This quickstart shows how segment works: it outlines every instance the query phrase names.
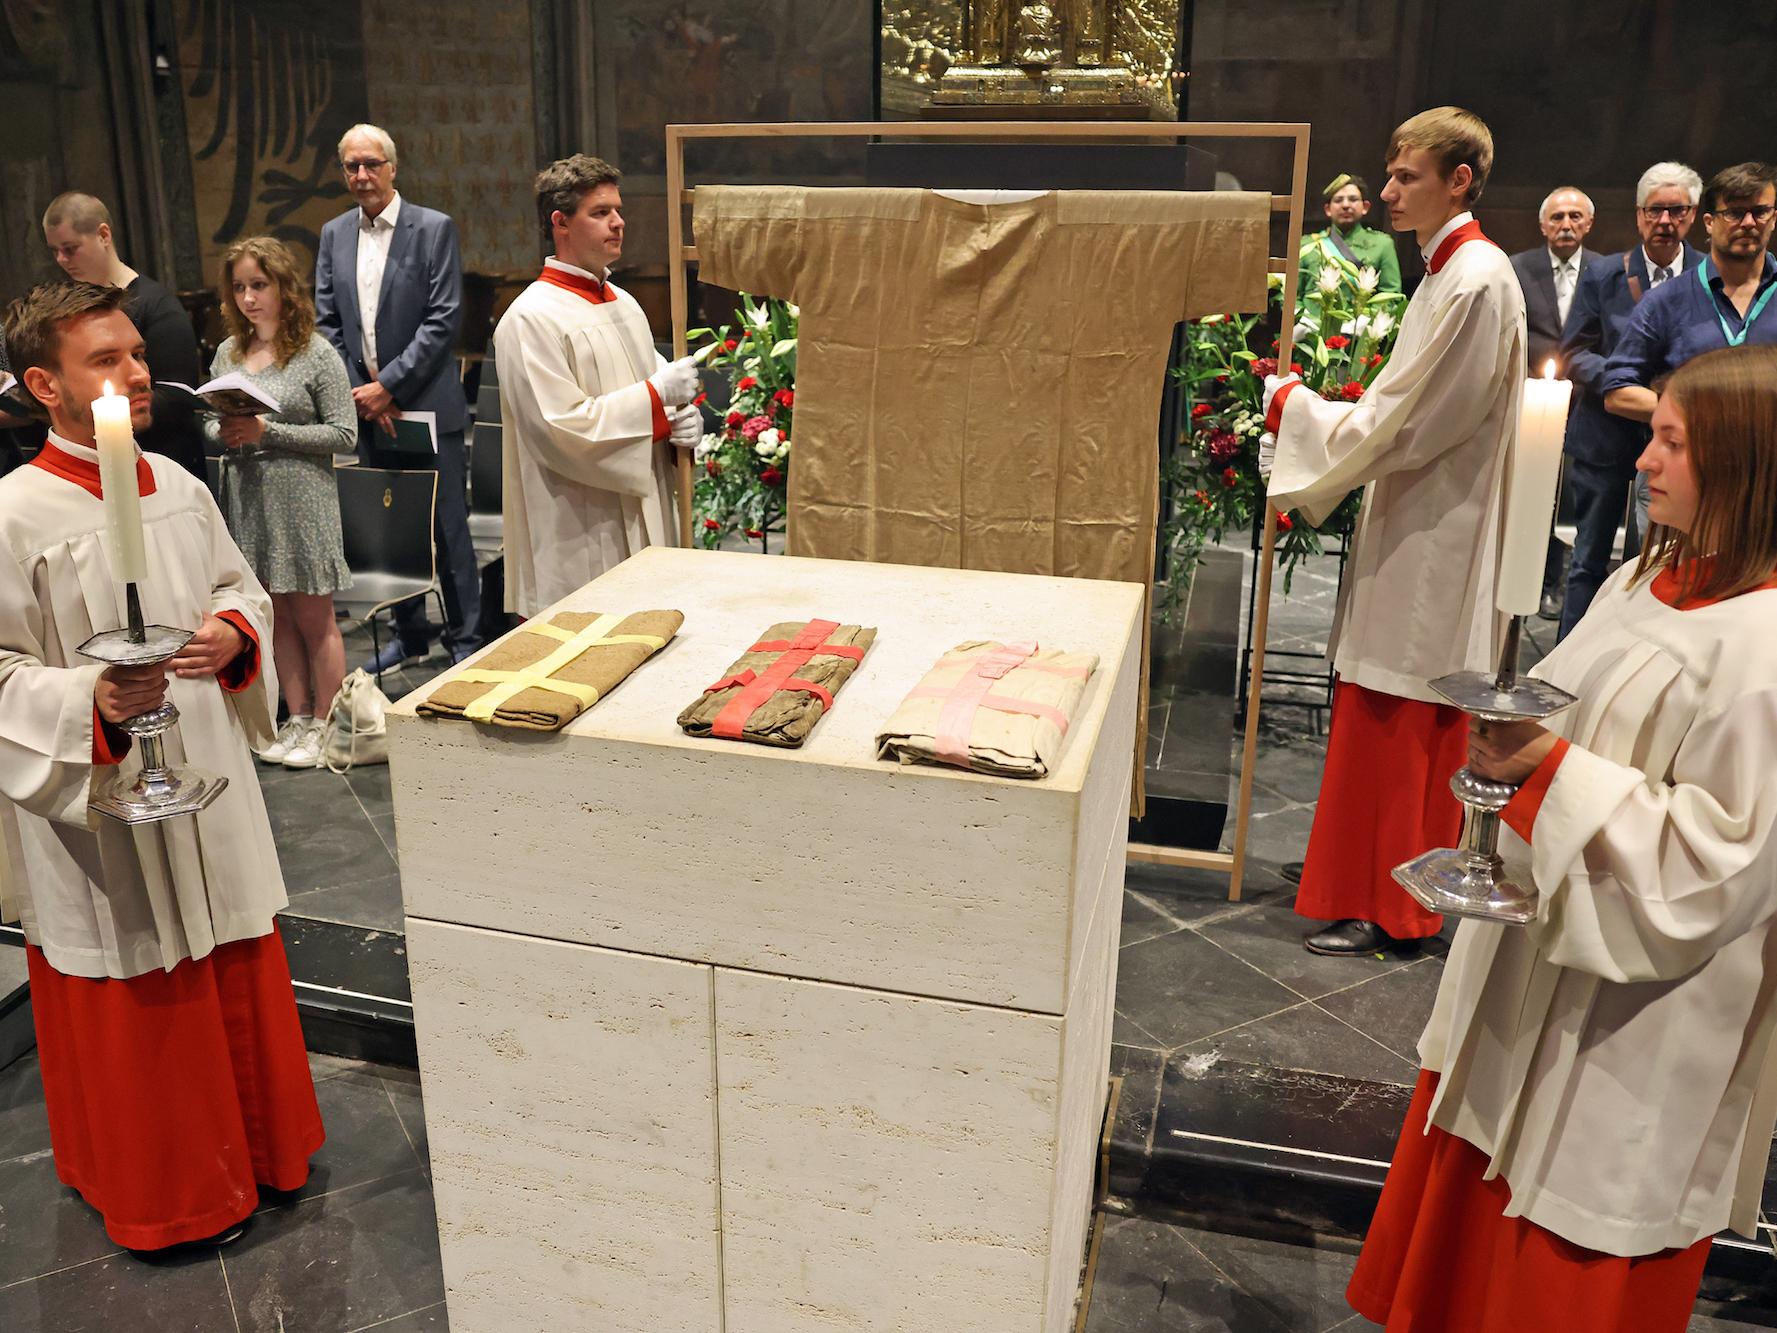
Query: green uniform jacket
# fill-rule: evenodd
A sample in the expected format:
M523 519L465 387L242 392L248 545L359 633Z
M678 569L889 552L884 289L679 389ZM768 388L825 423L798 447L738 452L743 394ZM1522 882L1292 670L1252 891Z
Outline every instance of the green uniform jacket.
M1401 292L1402 283L1397 253L1392 237L1359 223L1343 239L1360 264L1373 266L1379 272L1379 290ZM1327 253L1338 254L1327 237L1328 229L1304 236L1300 257L1300 293L1305 294L1313 289Z

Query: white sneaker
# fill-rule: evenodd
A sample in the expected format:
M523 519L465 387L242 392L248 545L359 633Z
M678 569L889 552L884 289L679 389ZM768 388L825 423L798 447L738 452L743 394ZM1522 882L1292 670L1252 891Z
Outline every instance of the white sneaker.
M324 724L318 719L306 717L304 729L288 748L282 759L283 766L296 769L316 768L321 764Z
M292 715L278 731L272 743L256 753L260 761L267 764L281 764L292 746L300 739L309 724L313 722L313 717Z

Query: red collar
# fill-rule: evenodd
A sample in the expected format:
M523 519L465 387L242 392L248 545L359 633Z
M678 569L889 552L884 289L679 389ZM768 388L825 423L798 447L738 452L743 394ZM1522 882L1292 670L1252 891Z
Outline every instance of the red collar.
M1691 610L1714 605L1723 599L1715 598L1687 597L1683 596L1683 585L1678 572L1673 566L1667 565L1656 574L1650 586L1655 597L1668 606L1681 610ZM1777 578L1773 578L1749 591L1777 588ZM1698 563L1704 567L1699 571L1703 576L1707 575L1711 557L1704 557Z
M1451 232L1440 244L1428 263L1427 270L1429 274L1437 274L1461 245L1472 241L1482 241L1493 244L1483 233L1479 221L1472 219Z
M103 499L98 463L71 454L60 448L51 440L46 440L42 448L32 461L33 465L80 486L96 498ZM154 494L156 489L154 473L146 458L137 456L137 478L140 494L145 497Z
M615 294L608 282L603 282L551 266L545 266L538 280L572 292L595 304L603 304L615 299Z

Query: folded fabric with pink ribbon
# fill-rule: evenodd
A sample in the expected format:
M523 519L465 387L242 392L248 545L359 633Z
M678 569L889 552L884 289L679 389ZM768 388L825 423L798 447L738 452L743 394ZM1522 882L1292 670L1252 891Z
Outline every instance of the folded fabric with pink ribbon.
M789 748L799 747L833 702L833 697L856 669L876 634L875 629L823 620L774 624L729 670L680 713L678 723L687 734L732 739Z
M1052 771L1098 658L1091 654L1072 654L1026 642L968 641L946 652L904 699L876 738L877 756L907 763L937 763L1012 778L1043 778Z

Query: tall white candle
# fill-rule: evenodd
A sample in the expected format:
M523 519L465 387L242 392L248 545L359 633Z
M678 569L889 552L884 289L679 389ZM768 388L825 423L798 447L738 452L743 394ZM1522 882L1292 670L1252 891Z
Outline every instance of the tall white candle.
M1550 528L1559 485L1563 441L1572 391L1572 382L1554 378L1554 361L1545 367L1544 377L1528 379L1521 406L1517 433L1510 455L1496 606L1510 615L1534 615L1539 610Z
M129 398L112 393L109 381L105 384L106 393L92 404L102 495L108 535L108 553L114 578L121 582L141 582L146 576L146 560L137 475L137 449L131 423Z

